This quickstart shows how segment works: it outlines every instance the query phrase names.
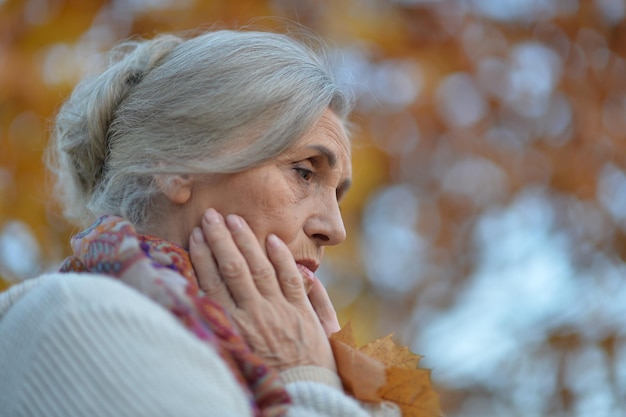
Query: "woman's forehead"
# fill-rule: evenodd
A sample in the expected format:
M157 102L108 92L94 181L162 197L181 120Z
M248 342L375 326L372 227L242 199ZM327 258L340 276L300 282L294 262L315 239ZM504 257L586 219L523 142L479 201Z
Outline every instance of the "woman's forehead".
M351 144L347 135L345 127L342 121L328 108L305 135L296 143L295 147L319 147L325 147L332 151L336 159L340 157L350 159L351 153Z

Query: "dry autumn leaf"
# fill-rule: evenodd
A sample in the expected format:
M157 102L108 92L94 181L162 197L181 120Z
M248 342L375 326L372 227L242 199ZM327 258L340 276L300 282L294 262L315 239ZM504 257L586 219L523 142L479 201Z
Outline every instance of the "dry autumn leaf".
M430 375L430 371L416 368L421 357L412 353L407 347L395 345L390 336L379 339L359 348L356 344L350 324L346 324L339 332L331 335L330 340L336 360L338 371L346 390L356 398L363 401L376 402L386 400L396 403L400 408L404 417L432 417L441 415L438 396L432 386Z
M383 399L396 403L401 408L403 417L426 417L441 416L438 395L432 386L430 378L430 371L423 369L410 369L393 367L387 369L387 383L378 391Z
M335 358L339 374L344 384L345 389L355 397L363 401L376 402L382 401L383 399L378 392L385 384L386 380L385 365L376 359L369 356L360 351L356 346L350 323L337 332L330 336L330 342Z
M397 346L392 340L392 335L389 335L383 338L375 340L360 348L360 351L374 358L379 360L388 366L392 366L412 369L416 369L422 356L414 354L405 346Z

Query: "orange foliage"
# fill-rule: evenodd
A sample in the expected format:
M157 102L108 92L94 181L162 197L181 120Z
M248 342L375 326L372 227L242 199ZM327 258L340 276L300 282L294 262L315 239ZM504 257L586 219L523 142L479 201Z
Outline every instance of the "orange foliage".
M399 406L404 417L431 417L441 415L438 396L433 388L430 377L430 371L418 368L419 361L421 356L414 354L405 346L399 346L394 343L391 335L373 341L366 345L359 348L356 343L350 323L331 336L330 341L335 357L339 374L347 391L351 393L359 400L372 402L391 401Z

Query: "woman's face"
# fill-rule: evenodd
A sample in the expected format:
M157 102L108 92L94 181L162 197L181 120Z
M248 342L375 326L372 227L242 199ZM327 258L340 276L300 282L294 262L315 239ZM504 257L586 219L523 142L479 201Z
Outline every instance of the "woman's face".
M314 272L322 260L324 245L335 245L345 240L346 233L338 204L349 187L351 176L351 161L350 144L341 122L332 111L327 110L310 130L291 148L275 159L263 165L238 173L212 176L208 179L198 181L193 185L185 216L188 220L195 219L195 223L189 225L185 235L187 238L193 227L199 225L205 209L212 207L225 216L232 213L240 215L247 221L259 240L263 244L270 233L274 233L286 243L298 264Z

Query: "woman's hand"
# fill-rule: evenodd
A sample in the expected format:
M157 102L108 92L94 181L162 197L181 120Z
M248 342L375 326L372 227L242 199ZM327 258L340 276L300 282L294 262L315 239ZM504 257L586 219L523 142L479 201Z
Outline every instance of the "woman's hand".
M208 295L226 308L253 350L266 360L268 364L280 371L299 365L318 365L336 371L335 363L326 332L339 330L334 310L321 283L317 282L312 290L312 299L317 305L315 309L307 297L301 275L287 246L276 235L270 235L266 242L267 257L253 232L242 218L231 214L225 219L213 209L208 209L202 219L202 229L195 228L190 238L190 255L201 287ZM316 309L323 315L323 319L317 318ZM326 322L323 328L321 322Z

